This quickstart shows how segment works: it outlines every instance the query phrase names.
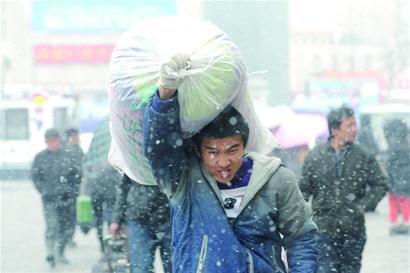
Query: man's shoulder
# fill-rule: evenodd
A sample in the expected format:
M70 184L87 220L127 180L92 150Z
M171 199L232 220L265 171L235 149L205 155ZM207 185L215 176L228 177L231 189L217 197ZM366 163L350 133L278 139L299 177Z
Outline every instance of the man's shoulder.
M320 143L314 146L308 153L305 160L309 161L310 160L315 160L320 159L318 158L324 155L324 154L328 154L330 151L330 146L328 142L322 142L324 143Z
M279 165L282 163L281 159L275 156L265 155L255 152L247 152L245 156L249 158L254 162L258 162L260 164L265 166L269 166L273 164L275 165Z
M266 181L259 181L264 185L261 189L258 194L267 195L273 198L279 198L277 197L283 198L289 194L289 193L294 191L294 190L299 188L298 184L298 180L294 172L287 168L281 164L276 171L269 176L265 176L264 179Z
M271 156L266 156L261 154L255 153L248 153L248 157L254 161L253 175L257 175L261 179L265 178L269 188L278 188L276 187L282 188L286 182L289 186L289 182L294 182L297 180L295 175L293 171L284 166L280 158L275 157Z
M357 143L351 143L350 146L349 150L355 155L355 157L359 156L364 157L373 157L375 156L374 153L371 152L365 148L366 147Z
M284 183L288 183L293 181L297 181L296 174L291 170L282 164L281 164L276 171L271 177L270 180L278 181L278 182L282 184Z
M250 159L253 163L252 171L253 175L264 176L270 177L268 176L270 176L277 171L280 166L284 166L280 158L273 156L269 156L254 152L247 152L246 157Z
M35 158L40 159L46 156L48 156L49 153L47 149L44 149L42 150L35 155Z
M328 141L319 143L317 145L316 144L312 150L313 151L319 152L324 151L329 149L330 145Z

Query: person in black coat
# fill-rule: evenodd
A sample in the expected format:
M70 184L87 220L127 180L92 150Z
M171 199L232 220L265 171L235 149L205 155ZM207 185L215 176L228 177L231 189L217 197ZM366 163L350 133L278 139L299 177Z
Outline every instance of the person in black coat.
M102 163L94 166L88 166L86 170L87 175L85 180L86 182L86 193L91 197L94 220L93 224L97 231L97 236L100 246L100 250L103 254L105 250L104 241L104 224L106 223L108 228L111 225L116 196L116 191L121 179L121 174L106 161Z
M31 177L35 187L40 194L42 199L43 209L46 222L46 231L45 235L46 239L47 256L47 260L51 267L55 266L56 261L64 264L68 262L64 254L66 245L70 237L72 218L71 208L75 205L75 197L78 191L81 180L81 171L78 166L66 151L61 148L61 138L57 129L48 129L45 133L45 140L47 148L36 155L31 170Z
M409 134L409 130L406 123L402 120L398 119L394 119L386 122L384 126L384 133L388 144L386 168L389 179L389 220L392 225L390 231L391 234L403 233L409 234L410 212L410 148L408 138ZM401 211L403 223L398 223L399 214Z
M343 273L360 273L362 253L366 242L365 211L367 207L376 207L379 202L388 190L387 180L375 156L362 146L355 143L357 132L357 126L353 109L347 106L343 106L329 112L327 116L330 137L328 141L318 145L305 157L300 185L301 190L307 200L312 199L313 218L319 229L318 241L319 265L318 273L338 272Z
M82 174L82 161L84 156L84 152L80 146L80 134L78 129L74 127L69 127L64 132L64 143L63 148L69 155L73 162L77 165L76 168L80 170L80 177ZM71 247L75 247L76 245L73 239L75 231L76 224L76 200L79 194L79 188L78 191L72 196L73 200L71 200L72 207L70 208L71 218L69 230L69 238L67 244L67 246Z

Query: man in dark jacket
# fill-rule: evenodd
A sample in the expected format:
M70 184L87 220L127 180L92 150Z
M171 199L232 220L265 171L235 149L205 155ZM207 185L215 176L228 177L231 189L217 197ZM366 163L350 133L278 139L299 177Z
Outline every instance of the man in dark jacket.
M384 134L388 144L386 168L389 179L389 202L390 208L389 213L391 226L390 233L393 234L409 234L410 214L410 147L408 138L409 134L409 130L404 120L394 119L386 122L384 129ZM399 214L401 212L403 223L398 223Z
M247 272L264 273L287 272L281 257L282 246L286 249L290 273L314 273L316 268L315 231L316 227L311 218L311 211L300 192L295 175L281 164L280 159L269 157L256 153L244 153L249 134L249 127L239 112L233 107L229 106L193 138L195 149L188 149L189 140L183 140L180 121L177 89L182 80L167 74L166 69L161 69L160 75L159 88L151 99L144 115L144 148L158 183L170 200L172 223L172 252L173 268L175 273L228 273ZM177 71L187 68L188 58L178 53L166 65Z
M113 216L113 222L110 228L111 232L114 237L121 230L121 226L127 224L127 230L131 264L131 273L141 273L154 272L154 260L157 247L160 247L161 256L165 273L169 273L172 271L171 264L171 232L169 218L169 208L168 201L165 195L160 191L158 186L149 186L143 185L131 180L125 173L117 190L116 201Z
M80 145L79 129L73 127L69 127L64 132L64 143L63 147L70 157L77 166L75 167L80 170L80 181L82 174L82 162L84 153ZM79 194L79 186L71 197L72 199L69 203L73 205L70 209L71 216L71 220L69 226L69 238L67 244L70 247L75 247L76 245L73 240L76 224L76 200Z
M84 156L83 164L85 189L85 194L91 197L94 220L93 223L97 231L97 238L99 242L101 252L104 253L104 225L110 226L112 222L112 218L115 202L117 188L122 178L119 172L110 165L108 161L108 156L110 147L111 139L109 128L109 118L105 117L100 123L95 130L87 152ZM83 230L87 231L87 226L82 226Z
M317 145L307 156L304 163L300 187L307 201L312 196L312 206L314 214L314 220L319 229L318 251L319 255L319 267L318 272L358 273L360 271L362 254L366 240L364 212L367 206L375 207L385 194L387 190L387 182L376 159L360 146L354 143L357 132L357 126L353 110L347 106L343 106L330 112L327 117L330 136L328 142Z
M55 258L62 264L69 263L65 257L64 252L67 241L70 237L71 209L75 200L72 196L77 193L80 182L80 171L77 164L75 164L68 154L61 148L61 139L57 129L48 129L45 134L46 149L37 154L34 160L31 171L31 176L35 187L41 195L46 223L46 232L47 260L53 268L55 265Z

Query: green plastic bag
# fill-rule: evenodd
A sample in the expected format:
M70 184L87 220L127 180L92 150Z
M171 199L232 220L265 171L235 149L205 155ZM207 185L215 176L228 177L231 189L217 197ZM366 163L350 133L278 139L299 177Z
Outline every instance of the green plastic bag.
M82 225L89 225L91 226L93 222L93 211L91 197L86 195L80 195L77 199L76 205L77 219L77 224Z

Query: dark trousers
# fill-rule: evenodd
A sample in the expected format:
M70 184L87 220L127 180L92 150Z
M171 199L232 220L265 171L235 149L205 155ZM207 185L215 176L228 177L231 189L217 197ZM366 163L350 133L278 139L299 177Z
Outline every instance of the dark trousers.
M73 240L74 235L77 222L76 217L76 204L77 196L73 196L75 197L69 197L73 199L69 201L69 206L70 219L68 225L68 242Z
M319 265L317 273L360 273L362 254L366 240L366 236L365 232L361 232L358 234L350 234L341 232L335 235L323 232L318 232L318 261Z
M131 268L131 273L141 273L154 272L154 265L155 255L157 247L160 247L160 251L163 264L164 272L168 273L172 272L171 259L171 232L169 223L166 224L154 226L147 225L131 219L129 219L127 228L128 230L128 239Z
M97 238L100 244L100 249L103 253L104 249L104 244L103 242L104 234L103 230L104 226L104 221L108 226L111 224L112 214L115 203L115 195L110 195L96 192L98 193L92 193L91 197L93 210L94 221L94 225L97 231Z
M45 237L46 241L47 255L57 255L63 256L66 245L70 237L71 229L72 215L70 210L73 205L72 202L74 202L72 198L63 198L59 197L53 198L46 197L48 198L42 198L43 204L43 208L46 224L46 228Z

